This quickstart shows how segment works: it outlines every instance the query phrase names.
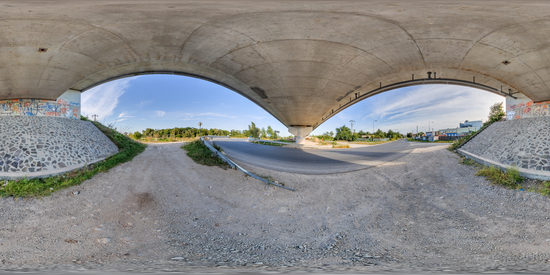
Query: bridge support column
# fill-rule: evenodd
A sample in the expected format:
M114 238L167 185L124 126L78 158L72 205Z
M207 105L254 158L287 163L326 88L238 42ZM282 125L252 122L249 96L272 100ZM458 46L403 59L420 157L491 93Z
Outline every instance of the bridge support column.
M305 142L306 136L310 134L313 130L313 127L301 126L292 126L288 128L288 129L291 134L295 136L296 142L298 144L304 144Z

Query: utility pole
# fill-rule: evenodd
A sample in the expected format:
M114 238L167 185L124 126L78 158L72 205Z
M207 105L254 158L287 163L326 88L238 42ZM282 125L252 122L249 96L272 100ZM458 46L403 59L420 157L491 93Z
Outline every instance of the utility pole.
M428 125L428 131L430 131L430 123L435 123L433 122L429 122Z
M200 138L201 135L201 130L202 122L200 122L198 123L199 129L199 133L198 134Z
M354 120L350 120L351 126L351 132L354 133L353 128L353 124L355 121Z
M374 123L378 121L376 120L373 121L373 126L372 139L374 142Z
M99 115L96 114L92 115L92 116L94 120L95 122L96 120L96 119L98 116Z

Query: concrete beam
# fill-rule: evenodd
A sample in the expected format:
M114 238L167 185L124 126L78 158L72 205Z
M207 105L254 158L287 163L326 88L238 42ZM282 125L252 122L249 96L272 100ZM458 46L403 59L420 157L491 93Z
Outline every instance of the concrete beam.
M378 0L304 1L252 1L243 6L242 1L221 0L197 1L147 0L140 1L102 0L85 2L76 0L56 1L40 4L30 0L23 0L4 5L0 9L3 25L0 31L0 100L17 99L38 99L55 100L70 88L81 91L98 84L129 75L152 73L173 73L203 78L228 87L256 103L286 125L312 125L314 129L329 117L355 103L383 91L378 89L414 79L442 78L478 84L498 90L521 92L533 102L550 101L550 19L546 17L550 2L539 0L523 1L521 5L506 0L476 1L395 0L391 5Z

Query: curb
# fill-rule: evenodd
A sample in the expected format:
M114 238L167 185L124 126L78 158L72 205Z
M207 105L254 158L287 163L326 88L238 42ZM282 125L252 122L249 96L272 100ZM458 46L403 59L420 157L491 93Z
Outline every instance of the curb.
M478 163L488 166L494 166L498 168L503 171L505 171L513 167L509 165L504 164L491 160L482 157L465 151L461 149L456 149L457 153L461 155L471 159ZM532 170L518 167L514 167L519 171L521 177L546 181L546 180L550 180L550 171L544 171Z

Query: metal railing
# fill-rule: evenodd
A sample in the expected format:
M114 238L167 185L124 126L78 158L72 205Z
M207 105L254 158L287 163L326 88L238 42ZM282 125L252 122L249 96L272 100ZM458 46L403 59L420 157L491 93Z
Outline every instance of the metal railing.
M297 191L294 189L275 183L251 173L234 162L230 159L223 153L219 151L211 144L206 140L209 139L213 140L213 138L226 138L228 137L212 136L206 136L200 138L201 142L211 151L217 156L225 162L229 164L232 169L236 169L246 174L247 175L264 182L278 187L293 191Z

